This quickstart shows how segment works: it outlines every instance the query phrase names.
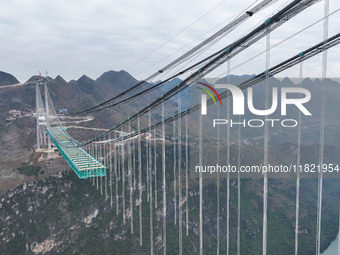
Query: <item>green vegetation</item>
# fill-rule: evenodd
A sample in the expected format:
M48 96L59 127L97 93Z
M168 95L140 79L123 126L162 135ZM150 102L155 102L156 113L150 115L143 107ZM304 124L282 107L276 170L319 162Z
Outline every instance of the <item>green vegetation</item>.
M35 165L31 165L27 163L25 163L22 167L18 167L17 169L20 173L25 175L28 176L38 176L39 173L41 169L40 166Z

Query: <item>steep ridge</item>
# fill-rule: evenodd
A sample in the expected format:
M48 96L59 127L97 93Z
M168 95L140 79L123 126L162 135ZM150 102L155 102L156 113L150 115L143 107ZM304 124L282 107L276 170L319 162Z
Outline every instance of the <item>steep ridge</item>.
M0 86L9 85L11 85L19 83L19 81L12 75L8 73L1 71L0 72Z

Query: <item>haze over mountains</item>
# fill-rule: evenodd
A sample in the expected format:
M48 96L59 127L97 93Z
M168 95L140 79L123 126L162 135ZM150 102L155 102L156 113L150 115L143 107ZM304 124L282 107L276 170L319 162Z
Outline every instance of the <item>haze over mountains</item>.
M125 71L109 71L102 74L101 76L94 80L85 75L81 76L78 80L65 81L59 74L56 78L47 77L49 91L56 111L67 109L68 114L90 108L109 99L136 84L140 82ZM307 78L302 81L302 86L310 91L312 96L311 100L306 105L307 109L312 113L312 117L303 118L304 132L304 138L308 140L310 144L315 143L318 132L316 126L319 122L320 116L320 98L322 89L324 89L327 100L326 109L326 122L334 124L326 126L328 131L334 134L340 135L338 127L340 122L340 117L338 112L332 110L338 108L338 98L340 98L340 84L333 80L328 79L322 82L318 79L314 80ZM171 88L177 85L181 80L177 78L164 84L158 88L135 99L108 109L90 114L95 120L80 124L88 127L108 129L112 127L152 101ZM10 117L9 111L14 110L25 112L30 112L31 116L35 110L35 81L40 76L32 76L24 85L15 87L7 87L3 85L0 91L0 116L3 121ZM254 85L254 106L258 109L264 109L264 82ZM279 80L271 76L270 81L270 86L281 87L294 87L297 85L287 78ZM87 139L97 133L83 130L70 130L71 135L80 140ZM13 85L19 83L13 75L2 72L1 75L0 84ZM251 75L232 75L230 78L232 84L238 84L252 77ZM176 96L169 104L166 110L167 116L171 116L176 113L177 109L176 100ZM182 109L186 109L190 107L190 92L187 90L183 92ZM296 107L290 107L286 118L297 118L297 111ZM330 136L326 136L326 143L340 147L340 142ZM244 132L245 139L253 136L253 132L258 133L258 136L262 135L262 130L254 130ZM145 83L131 93L136 94L146 88L150 88L151 84ZM154 121L160 121L160 113L158 108L152 113ZM280 118L280 103L278 109L271 117L274 118ZM217 83L227 83L227 78L222 78ZM295 141L295 133L294 129L291 134L292 141ZM246 112L246 118L256 117ZM119 102L121 98L112 102L113 103ZM280 143L282 140L275 140ZM88 115L86 113L81 116Z

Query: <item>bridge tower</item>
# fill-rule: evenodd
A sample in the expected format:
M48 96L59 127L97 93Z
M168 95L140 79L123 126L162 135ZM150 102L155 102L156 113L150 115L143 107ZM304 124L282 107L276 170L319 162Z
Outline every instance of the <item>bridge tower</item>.
M36 127L37 141L37 145L36 149L39 150L43 147L47 149L51 149L51 142L50 138L47 134L47 121L48 115L47 117L48 112L45 108L43 102L40 90L40 86L44 81L45 91L45 103L48 107L46 93L47 93L46 88L46 83L47 82L42 79L36 81Z
M49 112L48 95L48 91L47 86L46 79L44 81L44 92L45 96L44 94L45 100L45 116L46 122L47 124L47 121L49 117ZM48 149L51 149L51 139L49 135L47 135L47 143ZM47 78L47 69L46 71L46 76ZM46 129L47 129L47 125L46 125ZM46 131L45 134L47 133Z

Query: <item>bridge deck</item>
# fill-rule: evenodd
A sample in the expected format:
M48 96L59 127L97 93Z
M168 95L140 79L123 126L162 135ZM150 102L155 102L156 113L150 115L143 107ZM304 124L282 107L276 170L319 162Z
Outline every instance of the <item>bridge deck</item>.
M62 128L58 127L50 127L47 132L58 149L62 155L69 164L73 170L78 176L79 178L84 179L91 177L102 176L106 176L106 167L80 147L78 147L72 139Z

